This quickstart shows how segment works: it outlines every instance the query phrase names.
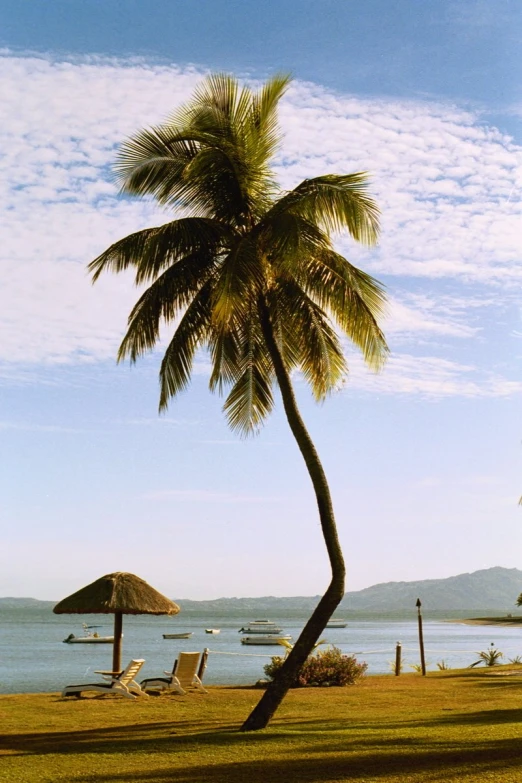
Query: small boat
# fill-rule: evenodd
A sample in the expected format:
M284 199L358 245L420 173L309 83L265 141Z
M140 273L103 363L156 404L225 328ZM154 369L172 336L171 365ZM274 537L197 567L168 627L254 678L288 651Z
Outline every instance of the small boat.
M238 633L255 634L275 634L282 633L283 629L277 626L275 622L263 619L264 620L256 620L249 622L246 626L239 629Z
M194 632L188 632L184 633L164 634L163 633L163 638L166 639L188 639L192 637L193 633Z
M98 644L107 643L111 644L114 643L114 636L100 636L96 633L91 634L87 634L83 636L76 637L72 632L63 642L69 644L80 644L78 643L87 644Z
M290 641L292 638L289 634L284 635L270 634L265 635L259 634L251 636L246 636L241 639L241 643L245 645L279 645L280 640Z
M326 626L328 628L346 628L348 624L347 621L340 619L333 619L329 620Z
M220 633L220 629L215 629L211 628L209 629L205 629L205 633L210 634L218 634Z

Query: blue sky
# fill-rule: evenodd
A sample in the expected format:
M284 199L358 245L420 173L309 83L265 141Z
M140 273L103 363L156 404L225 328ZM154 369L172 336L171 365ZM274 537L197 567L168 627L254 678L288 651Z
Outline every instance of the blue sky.
M348 569L347 590L380 582L442 577L496 565L520 567L521 419L521 281L522 7L514 0L369 0L365 3L302 0L157 2L95 0L0 2L2 224L0 310L0 518L4 545L0 552L0 594L57 599L110 570L134 571L170 596L197 598L254 595L315 595L325 590L329 574L311 487L279 406L257 439L242 441L226 430L220 399L209 394L206 357L198 357L192 387L157 417L159 351L134 367L116 366L114 358L136 293L129 279L107 276L92 288L85 265L110 243L133 230L167 221L170 216L152 204L120 199L109 173L118 143L138 128L162 121L210 70L225 70L254 83L279 70L293 73L294 81L279 111L285 141L274 165L283 188L315 174L369 170L384 225L379 247L368 251L339 236L338 249L387 284L390 306L384 326L392 352L385 371L373 377L348 346L350 373L342 389L318 408L298 376L294 379L299 402L329 477Z

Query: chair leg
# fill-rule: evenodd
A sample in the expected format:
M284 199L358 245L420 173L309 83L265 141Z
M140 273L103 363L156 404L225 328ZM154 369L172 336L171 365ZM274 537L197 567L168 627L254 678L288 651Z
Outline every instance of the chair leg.
M145 693L145 692L136 681L132 680L129 684L129 689L133 692L134 692L139 696L144 696L148 698L148 694Z
M204 687L200 679L196 674L194 677L193 684L197 689L204 693L208 693L208 692Z
M112 692L117 694L134 700L138 698L138 697L135 693L131 692L129 688L124 684L120 683L118 687L115 687L108 690L108 692Z
M177 677L173 676L170 685L170 689L173 689L181 695L186 695L186 691L183 689L179 680Z
M61 694L61 698L66 698L74 696L76 698L80 698L82 693L81 690L70 690L66 688L66 689L63 690Z

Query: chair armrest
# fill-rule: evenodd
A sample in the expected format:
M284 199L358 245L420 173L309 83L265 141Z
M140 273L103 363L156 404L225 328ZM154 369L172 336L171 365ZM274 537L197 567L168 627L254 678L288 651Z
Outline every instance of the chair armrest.
M94 672L100 674L105 681L112 682L118 680L123 671L115 672L98 670Z

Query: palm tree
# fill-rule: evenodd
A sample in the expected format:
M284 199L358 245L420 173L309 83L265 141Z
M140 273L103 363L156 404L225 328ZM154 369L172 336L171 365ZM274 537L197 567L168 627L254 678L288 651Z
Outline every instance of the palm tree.
M307 466L316 495L320 521L332 571L331 581L276 679L241 728L251 730L266 727L344 594L345 565L338 539L330 493L321 463L296 405L291 380L293 371L300 371L319 401L335 388L347 369L341 343L342 333L352 341L372 368L380 368L388 351L378 320L385 302L382 286L335 251L329 234L347 229L353 238L369 245L376 243L379 227L377 206L367 193L365 173L329 175L308 179L289 192L280 192L270 165L279 143L277 107L290 78L276 75L255 93L223 74L210 76L197 88L192 99L162 125L140 131L121 145L115 168L123 194L154 197L162 206L183 210L182 217L157 227L136 232L113 244L89 265L94 282L103 271L119 272L134 266L136 285L148 285L132 310L117 359L134 361L157 344L161 325L177 322L160 367L160 412L189 382L196 350L206 347L211 358L210 390L228 391L223 408L231 428L243 435L255 433L274 406L273 387L278 385L288 422Z

